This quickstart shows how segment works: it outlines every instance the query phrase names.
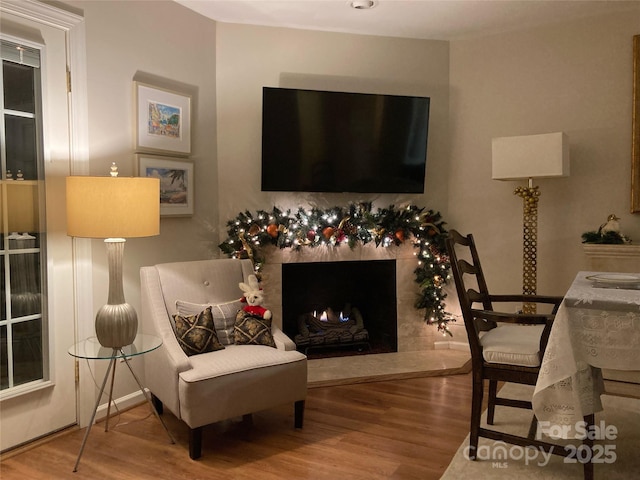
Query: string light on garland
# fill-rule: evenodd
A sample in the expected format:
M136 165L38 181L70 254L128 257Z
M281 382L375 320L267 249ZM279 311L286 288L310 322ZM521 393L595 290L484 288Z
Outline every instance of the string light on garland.
M373 242L378 247L398 246L409 240L417 250L418 265L414 271L415 281L420 286L420 293L415 303L415 307L424 311L424 319L429 324L437 325L438 332L451 335L447 323L456 320L445 311L444 302L446 294L443 290L449 277L449 259L446 254L445 239L447 235L440 213L411 205L400 207L391 206L373 211L371 202L326 209L316 208L281 211L277 206L269 212L260 209L255 214L249 211L240 212L235 218L227 222L227 239L218 246L229 257L251 259L258 274L265 260L263 247L271 245L296 250L326 246L337 247L345 243L350 249Z

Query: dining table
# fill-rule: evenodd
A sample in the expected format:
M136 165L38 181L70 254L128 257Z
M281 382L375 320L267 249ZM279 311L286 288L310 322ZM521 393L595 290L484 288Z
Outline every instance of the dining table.
M576 275L555 316L542 362L532 401L533 409L542 431L553 438L575 439L584 434L583 418L603 410L601 396L604 392L602 369L630 371L640 371L640 273L591 272L581 271Z

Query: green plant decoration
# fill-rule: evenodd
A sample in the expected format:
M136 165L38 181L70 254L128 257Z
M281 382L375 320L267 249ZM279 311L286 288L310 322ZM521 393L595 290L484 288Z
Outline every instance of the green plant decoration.
M252 259L257 274L265 260L263 247L271 245L281 248L290 248L295 250L325 246L338 247L344 243L352 248L374 242L377 247L398 246L409 240L417 250L418 264L414 271L416 283L420 285L420 293L415 303L415 308L424 310L424 319L428 324L437 326L439 332L451 335L447 322L454 321L453 317L445 311L444 301L446 297L443 287L447 284L450 267L445 245L447 232L440 213L411 205L399 208L393 205L373 211L371 202L325 209L315 208L282 211L275 206L270 212L262 210L256 212L244 211L227 222L227 239L218 246L228 257Z

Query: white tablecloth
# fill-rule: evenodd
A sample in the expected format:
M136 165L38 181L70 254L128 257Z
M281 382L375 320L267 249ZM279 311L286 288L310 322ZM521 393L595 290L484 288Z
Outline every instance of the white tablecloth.
M588 277L599 272L579 272L564 299L555 318L533 397L533 409L543 428L551 428L551 432L563 432L559 437L572 438L576 433L574 428L585 416L602 410L600 395L605 391L600 368L619 370L640 370L640 289L606 288L597 287Z

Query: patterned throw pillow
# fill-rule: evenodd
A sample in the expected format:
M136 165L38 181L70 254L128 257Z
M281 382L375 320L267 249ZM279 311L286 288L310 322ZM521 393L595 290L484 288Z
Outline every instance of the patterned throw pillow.
M263 345L277 348L271 332L271 319L267 320L241 310L237 312L234 330L235 343L238 345Z
M178 341L185 354L188 356L224 349L224 346L219 342L214 325L211 308L207 307L205 310L197 314L185 316L178 314L173 315L174 323L174 330Z
M181 300L176 300L176 308L179 315L193 315L203 311L209 306L211 307L215 328L220 342L224 345L229 345L234 343L234 325L237 312L242 308L243 304L238 300L216 304L199 304L188 302Z

